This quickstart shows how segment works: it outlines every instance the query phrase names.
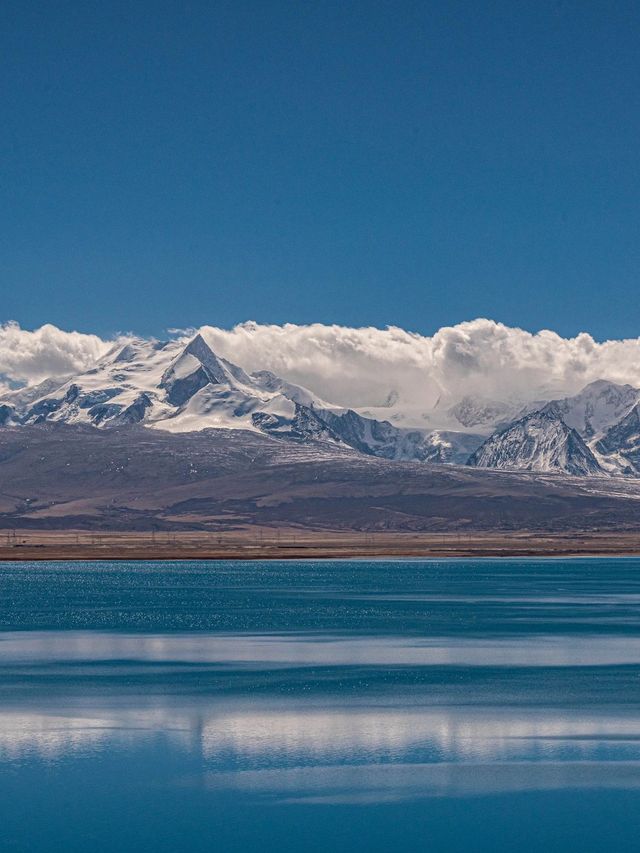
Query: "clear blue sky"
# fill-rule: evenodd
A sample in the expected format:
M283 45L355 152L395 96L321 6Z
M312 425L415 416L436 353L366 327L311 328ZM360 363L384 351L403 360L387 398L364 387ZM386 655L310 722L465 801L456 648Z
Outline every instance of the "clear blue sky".
M7 0L0 6L0 258L1 316L31 327L46 322L105 334L119 329L159 335L166 326L229 325L242 320L398 325L426 333L444 325L482 315L533 330L547 326L569 335L586 328L599 338L640 335L640 7L637 2L553 0L489 2L357 2L129 1L38 2Z

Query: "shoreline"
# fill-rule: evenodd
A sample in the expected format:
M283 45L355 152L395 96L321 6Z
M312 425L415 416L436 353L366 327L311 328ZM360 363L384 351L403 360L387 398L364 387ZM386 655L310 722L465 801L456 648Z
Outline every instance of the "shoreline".
M511 533L383 533L367 534L324 531L281 531L248 529L207 536L201 532L181 533L54 531L0 531L0 562L53 561L136 561L141 560L170 561L367 559L523 558L562 557L640 557L640 533L574 532L558 534L539 531L519 531Z

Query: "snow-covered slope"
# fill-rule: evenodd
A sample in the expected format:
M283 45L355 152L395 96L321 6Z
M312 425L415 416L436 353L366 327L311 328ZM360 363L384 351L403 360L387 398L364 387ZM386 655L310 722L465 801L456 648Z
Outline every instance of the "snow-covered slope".
M13 419L28 424L43 422L88 423L101 428L141 422L148 426L175 432L185 432L210 428L244 429L266 432L285 432L296 429L304 419L310 432L317 434L330 432L320 419L301 414L301 409L327 405L305 389L278 382L275 377L264 374L253 376L215 354L199 334L187 342L181 341L161 342L133 341L111 351L93 368L53 389L44 388L45 394L16 396L5 402L14 409Z
M469 457L484 441L484 436L476 433L472 433L449 431L434 431L425 438L424 445L427 452L423 457L424 461L464 465Z
M620 421L609 428L595 445L596 452L602 455L603 459L613 470L617 469L625 474L640 475L640 404L636 404Z
M589 384L577 395L547 403L542 410L555 414L587 440L600 436L604 431L627 415L632 408L640 401L640 390L628 385L620 385L602 380L598 380Z
M551 412L540 411L532 413L517 421L503 431L495 434L482 444L470 458L468 464L476 467L545 472L561 472L577 476L595 475L604 473L595 456L576 431L568 426L562 419Z
M46 421L68 423L88 423L102 427L148 420L152 409L156 417L170 408L160 400L159 385L164 371L185 345L175 341L166 343L141 340L132 340L124 346L113 347L94 367L35 397L31 394L13 398L10 402L15 405L16 413L22 423L32 424Z
M506 424L514 418L521 406L520 404L490 399L478 396L465 395L460 401L449 408L447 413L455 420L456 424L466 428L473 428L478 431L488 428L494 429L502 424Z
M392 392L385 406L357 408L358 413L366 417L378 420L386 420L398 427L427 431L471 433L487 436L516 418L524 407L524 401L520 399L509 401L491 399L477 395L466 395L456 401L443 393L429 410L415 405Z

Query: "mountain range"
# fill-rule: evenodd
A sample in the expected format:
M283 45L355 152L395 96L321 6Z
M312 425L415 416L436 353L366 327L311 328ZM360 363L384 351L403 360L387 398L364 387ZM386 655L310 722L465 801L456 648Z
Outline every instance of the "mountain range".
M105 430L135 428L136 441L141 428L177 434L216 432L219 439L231 430L267 437L293 448L302 444L339 454L342 449L397 462L445 463L514 471L557 473L583 477L640 476L640 389L601 380L591 383L576 395L554 400L493 400L469 395L423 415L425 426L407 425L391 388L386 406L371 408L337 406L309 390L263 369L250 373L218 355L200 332L189 338L162 342L135 338L117 345L85 372L6 392L0 399L0 426L11 431L45 424Z

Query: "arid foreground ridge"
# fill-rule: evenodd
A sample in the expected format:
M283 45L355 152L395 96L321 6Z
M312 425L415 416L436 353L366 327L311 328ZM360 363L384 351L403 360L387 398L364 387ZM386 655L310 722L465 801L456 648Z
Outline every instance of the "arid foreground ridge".
M640 481L634 479L515 473L414 462L392 462L348 450L326 449L322 442L295 444L242 431L224 430L175 435L137 427L101 431L91 427L44 425L0 430L0 554L1 558L192 557L372 556L376 555L640 553Z

